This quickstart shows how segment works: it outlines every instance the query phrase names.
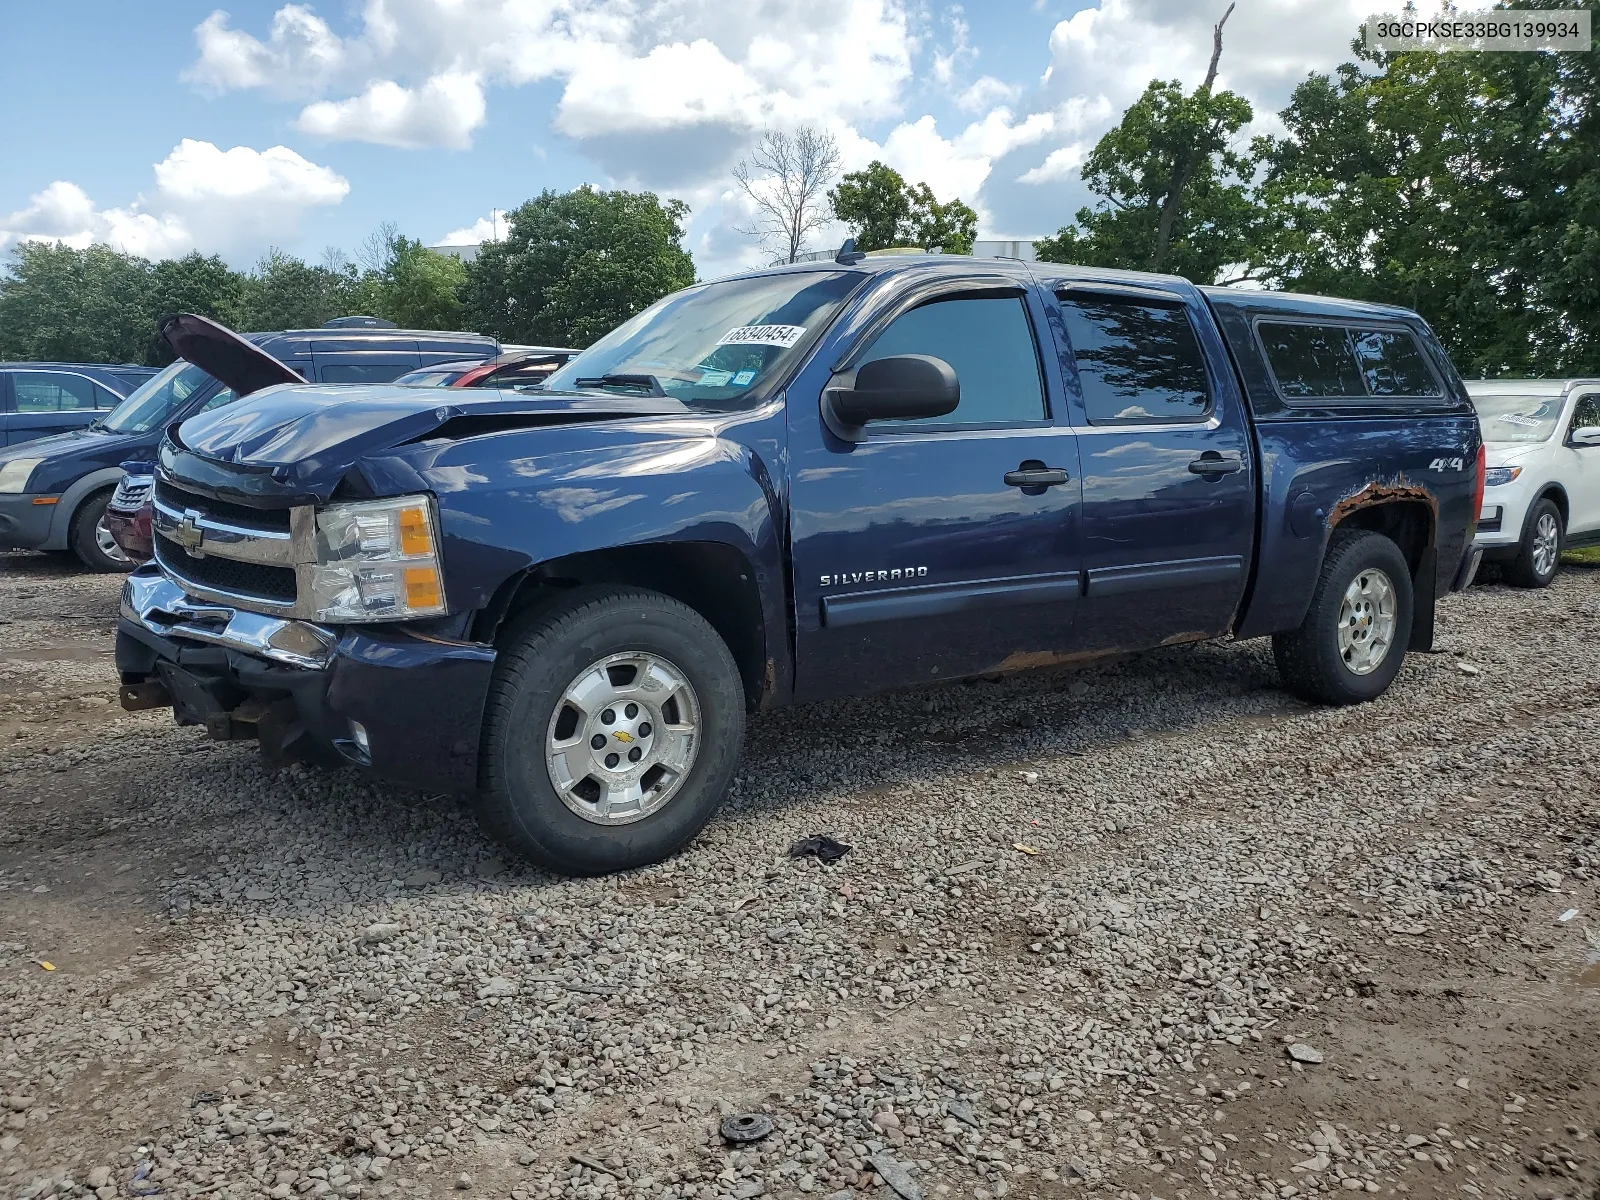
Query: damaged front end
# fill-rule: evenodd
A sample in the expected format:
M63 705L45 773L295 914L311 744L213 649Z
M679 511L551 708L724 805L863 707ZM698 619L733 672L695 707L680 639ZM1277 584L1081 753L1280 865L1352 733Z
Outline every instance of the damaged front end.
M171 706L179 725L202 726L213 740L256 740L268 764L298 761L349 763L432 790L469 793L476 783L479 722L494 658L493 648L428 636L396 626L336 630L307 621L266 615L189 596L154 566L131 573L124 585L116 649L123 707L131 711Z

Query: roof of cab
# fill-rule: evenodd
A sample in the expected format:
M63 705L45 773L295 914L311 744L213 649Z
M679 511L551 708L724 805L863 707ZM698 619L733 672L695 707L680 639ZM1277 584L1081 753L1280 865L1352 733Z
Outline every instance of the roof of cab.
M1232 288L1206 285L1198 289L1213 304L1260 312L1264 311L1303 315L1309 313L1339 318L1393 319L1397 317L1416 317L1412 310L1389 304L1294 292Z

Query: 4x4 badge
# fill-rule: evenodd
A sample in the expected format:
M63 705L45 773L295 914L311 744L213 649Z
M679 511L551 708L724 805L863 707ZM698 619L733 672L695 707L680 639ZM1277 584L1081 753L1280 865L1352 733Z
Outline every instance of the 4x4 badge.
M184 514L174 533L174 538L191 557L203 557L202 547L204 539L204 530L199 526L200 512L189 508Z

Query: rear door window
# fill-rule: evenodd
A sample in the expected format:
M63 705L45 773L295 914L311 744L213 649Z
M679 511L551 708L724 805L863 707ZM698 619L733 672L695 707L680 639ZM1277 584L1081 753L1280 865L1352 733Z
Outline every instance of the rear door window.
M1187 312L1181 304L1067 293L1059 297L1089 422L1094 425L1191 423L1206 420L1212 408L1203 355Z
M959 407L945 416L923 420L873 422L874 431L958 425L1000 426L1045 420L1046 412L1037 348L1022 296L955 297L930 302L896 317L876 338L860 363L901 355L918 354L938 357L954 368L960 387Z
M404 358L370 358L354 361L319 363L318 373L321 383L385 383L393 381L400 375L416 368L416 355L409 355Z

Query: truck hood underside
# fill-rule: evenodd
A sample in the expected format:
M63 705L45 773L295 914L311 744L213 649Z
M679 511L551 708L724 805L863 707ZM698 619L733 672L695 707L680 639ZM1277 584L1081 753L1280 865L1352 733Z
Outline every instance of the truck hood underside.
M517 393L482 391L465 400L451 389L398 386L308 386L272 387L252 397L187 420L171 435L177 449L252 473L269 473L277 484L300 493L327 495L353 464L369 454L434 437L464 437L493 431L647 417L679 417L692 412L677 400L644 396L613 396L578 393Z

